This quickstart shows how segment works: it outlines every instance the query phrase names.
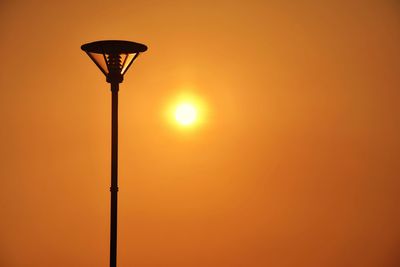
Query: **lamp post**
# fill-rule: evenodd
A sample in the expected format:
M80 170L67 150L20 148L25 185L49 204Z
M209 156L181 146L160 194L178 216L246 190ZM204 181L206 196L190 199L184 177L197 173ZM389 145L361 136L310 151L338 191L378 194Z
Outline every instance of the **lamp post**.
M112 102L112 117L111 146L111 185L110 189L111 193L111 209L110 232L110 267L116 267L117 249L117 203L118 199L117 195L118 191L118 97L119 85L123 80L124 75L133 62L141 52L145 52L148 47L142 44L128 41L107 40L105 41L98 41L82 45L81 49L87 53L88 55L100 69L106 77L106 81L111 84Z

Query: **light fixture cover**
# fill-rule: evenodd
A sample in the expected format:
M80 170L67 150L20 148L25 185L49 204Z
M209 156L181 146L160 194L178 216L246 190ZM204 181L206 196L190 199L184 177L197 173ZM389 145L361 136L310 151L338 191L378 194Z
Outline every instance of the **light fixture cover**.
M137 57L141 52L147 51L147 46L142 44L128 41L112 40L107 40L105 41L98 41L82 45L81 49L87 53L88 55L106 76L110 73L118 73L123 76L126 72L132 63Z

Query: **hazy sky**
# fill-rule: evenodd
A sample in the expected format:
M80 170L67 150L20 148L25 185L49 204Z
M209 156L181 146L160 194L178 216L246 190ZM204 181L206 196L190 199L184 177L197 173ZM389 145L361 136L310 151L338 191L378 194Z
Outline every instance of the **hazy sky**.
M0 68L0 152L0 265L10 267L89 267L108 266L109 242L110 128L111 94L104 76L79 48L83 43L105 39L121 39L146 43L150 47L132 66L120 88L120 168L118 266L168 267L395 267L400 265L400 5L397 1L338 1L334 0L294 1L22 1L0 0L1 63ZM206 103L208 114L203 124L188 131L181 130L164 117L165 110L182 92L194 95Z

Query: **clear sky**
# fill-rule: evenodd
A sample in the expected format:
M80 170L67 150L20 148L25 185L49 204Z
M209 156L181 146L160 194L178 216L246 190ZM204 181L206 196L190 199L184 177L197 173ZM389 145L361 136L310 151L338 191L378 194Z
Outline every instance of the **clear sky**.
M118 39L144 42L150 49L138 58L127 74L120 88L120 168L118 266L168 267L392 267L400 265L400 3L394 0L368 1L347 0L301 1L23 1L0 0L0 7L0 126L0 265L10 267L76 267L108 266L109 231L110 141L110 90L104 76L79 48L83 43L105 39ZM188 130L175 125L165 117L165 110L184 93L196 97L208 108L202 123Z

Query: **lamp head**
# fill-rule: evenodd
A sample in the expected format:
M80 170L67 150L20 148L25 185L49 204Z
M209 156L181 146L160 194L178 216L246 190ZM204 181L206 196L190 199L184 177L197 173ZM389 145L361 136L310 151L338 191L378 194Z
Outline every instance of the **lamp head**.
M129 41L113 40L106 40L104 41L98 41L82 45L81 49L86 52L103 73L106 77L107 82L112 83L120 83L123 81L123 77L133 62L138 56L141 52L145 52L148 47L142 44Z

